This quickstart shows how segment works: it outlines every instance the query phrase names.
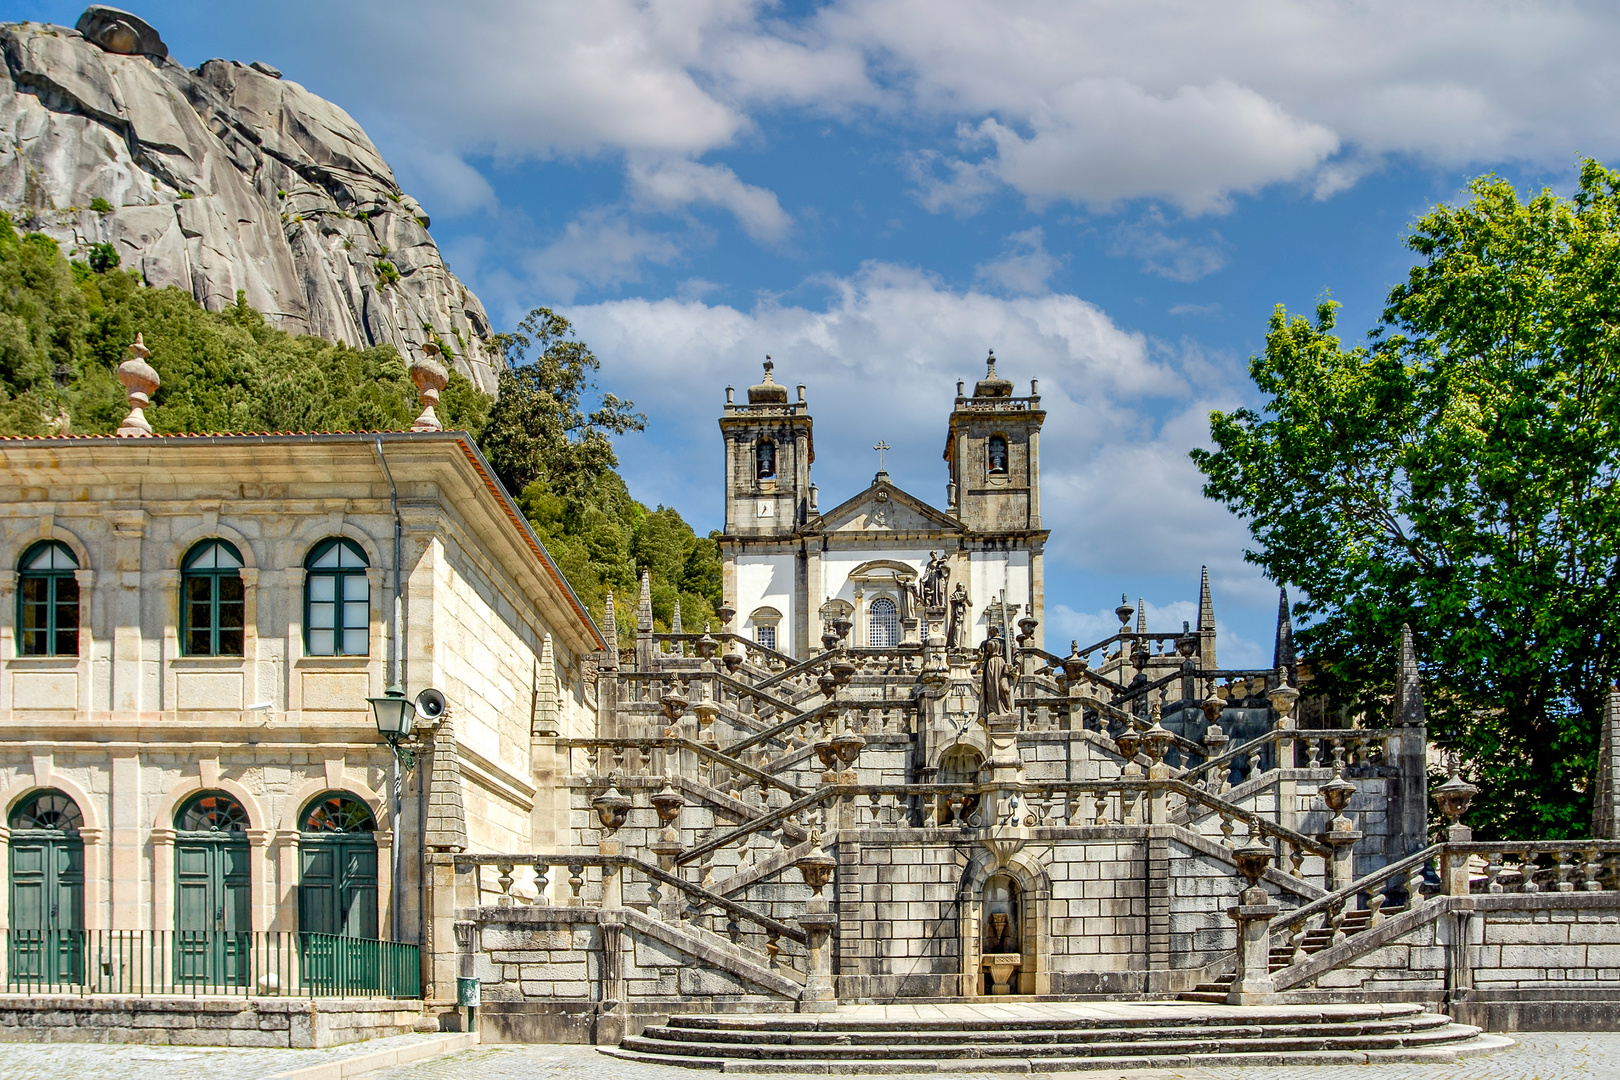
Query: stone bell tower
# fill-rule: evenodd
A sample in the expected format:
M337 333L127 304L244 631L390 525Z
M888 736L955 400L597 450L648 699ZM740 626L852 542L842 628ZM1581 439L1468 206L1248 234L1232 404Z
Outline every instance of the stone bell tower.
M987 375L976 383L971 396L965 396L961 381L950 421L944 457L949 466L948 511L976 534L1014 533L1040 530L1039 479L1039 434L1045 414L1040 405L1037 383L1032 379L1029 397L1014 397L1012 381L998 376L993 350L987 360Z
M762 382L747 389L747 404L736 404L733 390L727 387L724 413L719 422L726 449L725 535L738 538L764 538L790 536L803 526L813 512L810 467L814 459L812 425L802 385L798 385L796 401L789 402L787 387L773 381L773 363L766 357Z

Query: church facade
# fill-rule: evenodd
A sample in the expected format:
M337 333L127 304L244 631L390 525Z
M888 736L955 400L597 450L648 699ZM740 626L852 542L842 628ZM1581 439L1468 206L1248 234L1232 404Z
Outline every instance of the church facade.
M1047 535L1040 516L1039 434L1045 416L1034 380L1027 396L1015 396L1013 383L997 374L992 353L986 374L968 394L960 381L945 430L946 506L941 510L896 486L881 467L868 487L824 511L810 470L814 460L813 424L802 384L792 402L767 360L763 382L748 388L746 403L737 403L730 387L720 427L725 444L725 527L721 542L725 597L754 643L799 660L820 651L822 636L847 619L855 647L878 648L920 644L932 634L951 647L973 648L994 632L1005 642L1020 633L1019 620L1032 620L1037 645L1043 616L1043 549Z

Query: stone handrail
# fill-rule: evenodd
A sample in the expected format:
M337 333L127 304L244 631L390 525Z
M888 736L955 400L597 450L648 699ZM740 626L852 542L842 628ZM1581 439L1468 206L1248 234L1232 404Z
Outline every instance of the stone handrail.
M1217 767L1230 764L1244 757L1257 756L1267 744L1285 741L1298 743L1343 741L1347 743L1382 743L1398 734L1394 729L1362 728L1318 729L1279 728L1274 727L1255 738L1207 758L1198 764L1187 769L1179 778L1190 783L1208 779L1204 774ZM1292 764L1283 764L1279 761L1273 768L1291 768ZM1321 767L1329 767L1330 762L1323 762Z
M559 748L596 750L601 749L621 750L626 749L677 749L690 751L702 758L721 764L736 772L750 777L762 787L774 786L797 798L805 794L806 790L734 758L714 747L682 737L662 737L658 738L568 738L556 740Z
M724 753L733 755L775 739L799 725L818 719L825 713L836 708L837 704L832 700L823 700L821 703L805 711L794 714L783 721L751 735L741 741L731 744L724 748Z
M571 869L589 867L633 869L652 881L675 889L709 906L724 910L731 916L759 925L769 936L785 938L804 945L806 938L802 929L754 911L722 895L687 881L655 865L629 855L575 854L485 854L457 853L453 857L458 872L466 868L494 866L502 871L499 897L511 902L512 869L521 866L534 867L543 890L550 866L559 866Z
M1332 847L1301 833L1265 819L1256 812L1238 806L1181 779L1173 779L1165 782L1168 789L1184 794L1189 802L1197 802L1222 815L1224 819L1241 820L1252 826L1260 837L1274 837L1286 843L1297 851L1332 858Z

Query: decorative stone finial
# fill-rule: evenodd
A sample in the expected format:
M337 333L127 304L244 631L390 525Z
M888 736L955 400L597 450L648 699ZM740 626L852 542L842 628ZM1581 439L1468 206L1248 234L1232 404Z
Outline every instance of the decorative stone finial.
M136 342L129 346L130 357L118 366L117 377L125 387L130 410L115 434L125 437L150 437L153 429L144 415L144 409L151 404L151 396L162 384L156 371L147 361L151 354L144 344L143 335L138 333Z
M787 388L775 382L773 377L774 363L771 357L767 355L763 364L764 372L762 382L750 387L748 393L749 405L763 404L785 405L787 401Z
M976 384L974 394L975 398L992 397L1011 397L1013 387L1011 381L999 376L996 370L996 359L992 348L987 355L987 375Z
M436 342L429 340L422 347L423 356L412 361L409 368L410 378L418 390L424 409L412 424L411 431L416 432L443 430L435 411L440 393L448 384L448 371L436 358L440 351Z

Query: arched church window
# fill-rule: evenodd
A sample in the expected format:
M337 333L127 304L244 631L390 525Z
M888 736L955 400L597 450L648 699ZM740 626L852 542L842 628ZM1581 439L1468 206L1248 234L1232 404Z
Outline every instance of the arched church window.
M756 478L761 480L774 478L776 474L776 448L774 442L768 439L761 439L756 445L755 453L756 463Z
M897 608L893 600L886 597L878 597L869 606L867 643L869 647L879 648L892 647L899 643L899 622Z
M1008 470L1008 449L1006 437L999 435L992 435L988 441L987 453L988 471L993 474L1005 474Z

